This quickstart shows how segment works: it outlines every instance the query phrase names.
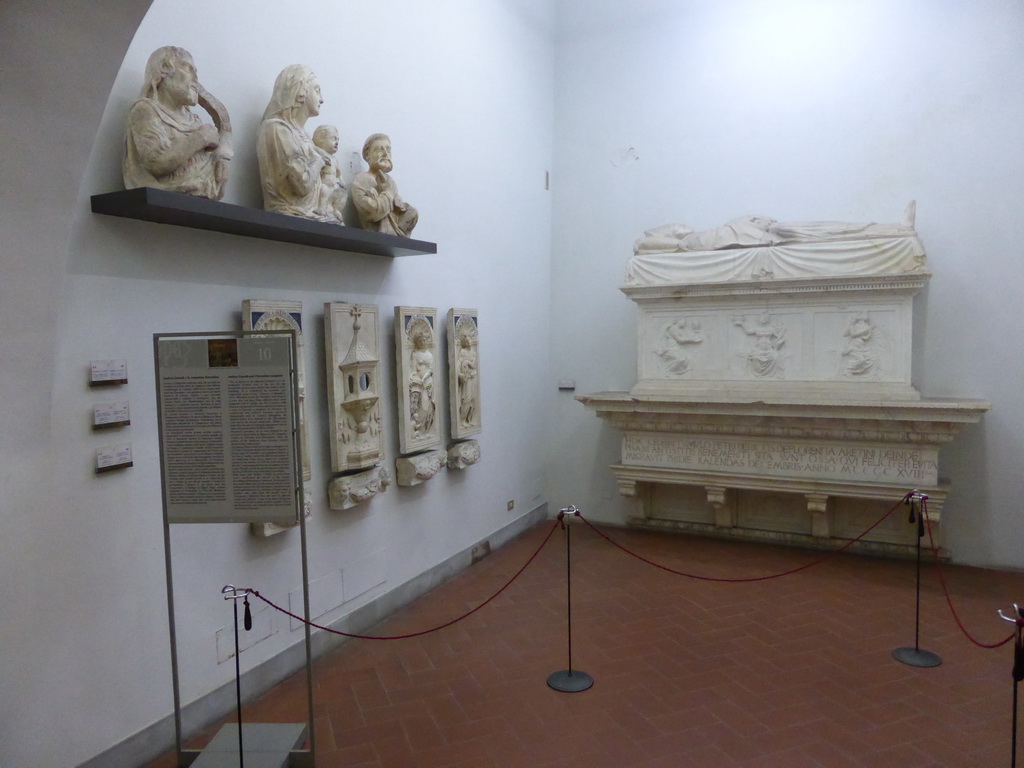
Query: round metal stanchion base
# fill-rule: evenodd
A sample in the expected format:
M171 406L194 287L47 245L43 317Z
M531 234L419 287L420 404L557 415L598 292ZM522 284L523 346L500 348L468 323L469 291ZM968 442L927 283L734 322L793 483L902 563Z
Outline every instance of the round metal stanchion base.
M892 651L892 655L896 660L908 665L918 667L933 667L941 665L942 659L936 654L927 650L909 647L901 647Z
M550 688L562 692L581 692L586 690L593 686L595 680L588 673L577 670L562 670L552 673L547 679L547 683Z

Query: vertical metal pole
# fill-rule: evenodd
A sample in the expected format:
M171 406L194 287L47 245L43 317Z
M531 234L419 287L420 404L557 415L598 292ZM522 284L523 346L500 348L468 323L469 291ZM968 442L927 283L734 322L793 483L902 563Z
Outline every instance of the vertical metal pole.
M1011 751L1011 768L1016 768L1017 725L1018 713L1018 682L1015 678L1013 684L1012 707ZM1020 632L1018 629L1017 646L1021 644Z
M180 763L183 747L182 722L180 695L179 670L177 652L173 587L172 562L170 536L170 529L165 507L164 512L164 541L169 633L174 713L176 751Z
M298 336L294 328L291 332L291 361L293 396L293 442L295 459L294 464L294 479L300 531L300 544L304 616L304 641L306 658L307 716L310 750L309 766L314 766L316 751L312 665L311 629L310 625L311 617L309 589L308 555L303 480L302 476L303 456L303 442L301 438L300 407L297 364L298 346Z
M240 681L240 650L238 620L237 591L232 599L233 607L234 631L235 652L236 692L237 721L238 733L239 763L239 768L244 768L244 758L242 708L241 690Z
M1024 631L1024 610L1018 604L1013 603L1014 611L1013 616L1007 616L1000 608L997 612L1001 619L1015 624L1016 633L1014 647L1014 662L1012 672L1013 683L1012 702L1011 750L1011 768L1016 768L1018 704L1018 684L1024 677L1024 639L1022 639L1022 631Z
M922 667L933 667L942 664L941 657L931 651L920 649L919 644L921 597L921 542L925 532L924 505L927 496L917 490L905 497L909 501L911 508L911 514L909 522L917 522L916 565L915 631L915 644L913 648L907 647L901 647L893 650L892 655L898 661L911 666ZM915 519L915 502L920 502L921 507L916 509L917 515Z
M1016 768L1017 742L1018 700L1018 692L1019 682L1024 674L1024 639L1022 639L1021 610L1017 607L1016 634L1014 653L1012 713L1011 748L1011 768Z
M920 607L921 605L921 544L924 532L923 510L918 509L918 526L916 548L916 595L915 618L915 652L919 652ZM914 502L912 499L911 504L913 509Z
M165 461L162 423L159 427L158 442L161 472L161 491L166 583L167 593L169 639L170 648L175 732L175 747L179 765L182 760L183 744L179 673L176 638L175 614L173 590L172 557L170 526L166 502L166 478L163 470ZM160 370L160 334L154 334L153 339L157 414L162 413L161 379Z
M567 614L568 636L568 675L571 677L573 673L572 650L572 604L571 581L571 548L570 544L571 532L571 525L567 524L566 529L566 557L567 579Z
M305 639L307 695L308 722L311 760L309 765L315 765L314 701L313 694L312 657L310 615L309 583L307 553L307 540L304 507L300 512L300 531L302 570ZM301 501L303 494L300 485L299 497Z
M1024 638L1021 637L1021 633L1024 629L1024 608L1014 602L1014 614L1010 617L999 608L997 612L1002 621L1010 622L1017 627L1017 636L1014 641L1014 704L1012 709L1013 721L1010 730L1010 768L1017 768L1017 687L1021 680L1024 680Z
M570 515L578 515L579 511L574 506L560 510L558 519L563 522L566 531L567 605L568 640L568 653L569 669L552 673L547 679L548 686L555 690L563 692L579 692L589 689L594 683L594 679L588 673L573 669L572 662L572 617L571 570L570 520L566 518Z

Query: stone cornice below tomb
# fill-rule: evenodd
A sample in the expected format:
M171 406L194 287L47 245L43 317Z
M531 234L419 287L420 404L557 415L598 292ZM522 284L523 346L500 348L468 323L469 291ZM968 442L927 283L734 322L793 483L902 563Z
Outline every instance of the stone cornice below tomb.
M890 401L876 400L831 402L810 400L793 401L740 398L690 398L636 395L620 390L576 396L577 400L619 429L646 432L850 442L890 442L935 445L948 443L966 427L977 422L991 406L988 401L964 399L925 399L909 401Z
M828 294L838 292L874 292L883 291L890 294L914 294L927 284L932 274L923 268L914 272L903 274L879 275L838 275L775 279L740 280L713 282L674 283L650 285L622 285L619 289L633 300L639 302L665 299L775 295Z

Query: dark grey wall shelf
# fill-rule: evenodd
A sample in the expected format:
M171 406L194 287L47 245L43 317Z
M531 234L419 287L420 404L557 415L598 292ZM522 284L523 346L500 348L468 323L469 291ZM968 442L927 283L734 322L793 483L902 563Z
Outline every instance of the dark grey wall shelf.
M91 210L96 213L264 239L343 251L389 257L437 253L436 244L372 231L320 222L153 188L137 188L91 196Z

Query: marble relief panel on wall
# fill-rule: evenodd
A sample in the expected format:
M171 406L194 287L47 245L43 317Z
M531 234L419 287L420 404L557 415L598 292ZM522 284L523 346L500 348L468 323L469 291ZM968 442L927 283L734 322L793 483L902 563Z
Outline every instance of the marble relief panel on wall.
M449 377L450 430L452 440L459 440L480 433L482 426L480 399L479 344L479 319L477 310L451 308L448 313L447 326Z
M328 302L324 306L328 401L330 414L331 467L334 472L342 472L375 466L384 457L384 441L379 400L380 394L378 308L374 305Z
M438 366L439 346L436 308L395 306L396 371L400 452L405 454L440 446L440 413L438 408L439 388Z

